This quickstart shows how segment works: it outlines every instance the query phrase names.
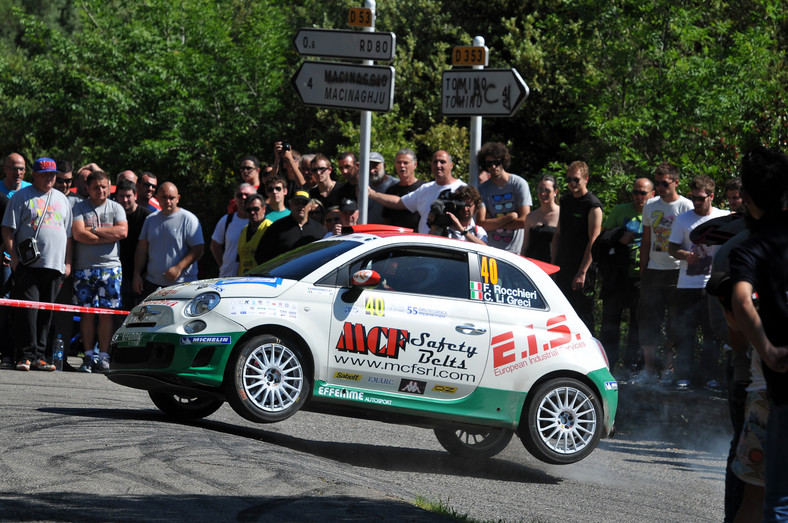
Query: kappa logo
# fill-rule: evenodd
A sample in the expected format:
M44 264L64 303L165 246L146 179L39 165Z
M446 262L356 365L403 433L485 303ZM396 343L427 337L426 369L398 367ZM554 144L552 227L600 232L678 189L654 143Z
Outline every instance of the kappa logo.
M402 379L399 386L398 391L403 392L414 394L418 394L423 395L426 388L427 383L425 381Z

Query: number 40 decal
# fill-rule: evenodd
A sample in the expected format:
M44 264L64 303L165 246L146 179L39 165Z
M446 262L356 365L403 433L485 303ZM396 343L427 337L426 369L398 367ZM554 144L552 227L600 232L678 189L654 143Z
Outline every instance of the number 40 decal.
M385 306L384 299L379 297L370 297L366 299L365 306L365 314L370 315L382 317L385 316Z
M496 259L482 256L481 261L481 275L484 279L484 283L495 285L498 283L498 276L497 263Z

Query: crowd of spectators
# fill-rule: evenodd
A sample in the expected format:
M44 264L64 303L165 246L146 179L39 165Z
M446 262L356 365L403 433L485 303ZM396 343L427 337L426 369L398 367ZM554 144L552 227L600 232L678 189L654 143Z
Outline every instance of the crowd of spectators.
M566 170L567 193L559 197L557 179L545 174L536 181L535 194L539 206L532 210L532 195L526 178L509 172L511 158L505 144L490 141L480 149L477 158L481 173L479 187L469 187L453 173L454 165L447 151L437 150L431 158L432 181L416 179L417 155L407 147L395 153L393 173L387 172L384 156L373 151L364 170L368 175L368 223L381 223L493 246L560 266L555 281L593 333L595 290L601 287L602 311L599 331L618 379L690 387L693 381L718 386L719 339L710 328L704 293L713 248L692 244L688 237L693 228L724 212L710 207L715 187L709 178L692 180L691 198L702 198L700 209L678 193L678 167L661 163L651 178L633 179L632 202L619 205L603 219L602 202L588 189L589 167L583 162L573 162ZM67 161L45 170L46 157L33 164L33 186L23 179L28 165L23 157L13 152L5 158L0 198L19 192L29 199L20 206L48 219L57 208L45 203L49 192L64 196L71 213L57 212L64 219L61 238L49 239L49 221L40 225L46 256L27 265L19 263L15 245L40 227L11 206L2 224L8 259L3 265L3 294L58 302L128 310L154 289L197 278L197 262L204 252L202 224L195 214L179 206L179 188L149 172L120 171L113 186L98 165L91 163L74 172ZM237 164L240 182L211 235L209 247L221 278L238 275L288 249L335 234L359 221L358 192L360 166L355 153L344 152L333 161L322 153L302 155L282 141L274 143L274 163L265 165L252 155L242 157ZM4 364L49 369L55 332L70 341L71 313L56 313L53 329L43 329L51 314L28 312L29 321L15 323L15 331L34 320L42 324L37 332L16 335L16 350L3 349ZM107 369L109 337L115 324L110 316L84 315L80 324L86 371ZM9 284L31 270L48 268L54 289L38 289L44 278L35 275L36 291ZM693 328L703 324L701 348L703 376L696 376ZM446 214L435 209L435 201L456 201ZM63 252L65 265L51 267L48 259ZM9 330L9 309L0 314L0 329ZM673 222L682 223L681 238L670 239ZM686 320L674 326L678 310ZM736 204L738 190L726 195ZM664 363L656 361L661 347ZM620 341L625 323L626 340Z

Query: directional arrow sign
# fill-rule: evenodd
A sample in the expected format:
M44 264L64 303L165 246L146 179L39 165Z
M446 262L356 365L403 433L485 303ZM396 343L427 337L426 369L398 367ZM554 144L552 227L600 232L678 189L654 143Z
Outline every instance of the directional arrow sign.
M299 55L366 60L390 61L394 59L395 39L395 34L390 32L366 32L347 30L337 30L301 28L292 41Z
M304 104L315 106L384 112L390 111L393 103L394 83L394 68L390 66L367 66L341 63L305 61L293 77L292 82Z
M528 87L515 69L506 69L449 70L443 71L442 82L442 114L449 116L511 116L530 93Z

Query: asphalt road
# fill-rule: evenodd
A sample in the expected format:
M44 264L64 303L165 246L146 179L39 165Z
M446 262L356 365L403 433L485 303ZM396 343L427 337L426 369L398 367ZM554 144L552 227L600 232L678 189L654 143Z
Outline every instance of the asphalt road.
M664 421L644 419L620 420L617 437L605 441L585 460L570 466L548 466L532 458L516 438L501 455L480 464L464 462L447 455L429 430L303 412L277 425L256 425L239 418L227 404L209 418L189 424L170 421L153 406L145 392L114 385L101 375L1 370L0 385L0 521L443 521L441 517L412 505L418 497L444 504L479 521L594 522L721 521L725 456L729 439L725 423L668 427Z

